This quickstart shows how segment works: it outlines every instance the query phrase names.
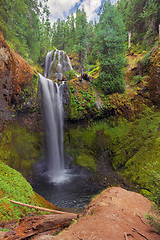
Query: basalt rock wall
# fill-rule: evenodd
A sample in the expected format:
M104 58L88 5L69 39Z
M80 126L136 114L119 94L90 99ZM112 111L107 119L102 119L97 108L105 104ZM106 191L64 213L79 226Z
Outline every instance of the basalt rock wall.
M13 52L5 40L4 40L2 32L0 34L0 128L2 128L5 122L14 118L17 112L24 112L24 111L28 112L35 107L35 103L36 99L38 83L38 76L34 69L17 53Z

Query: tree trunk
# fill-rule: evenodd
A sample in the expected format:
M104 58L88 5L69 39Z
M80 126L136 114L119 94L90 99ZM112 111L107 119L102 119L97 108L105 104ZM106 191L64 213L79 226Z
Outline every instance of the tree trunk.
M75 216L75 214L62 214L60 215L49 215L35 216L27 218L24 218L20 220L19 226L12 230L6 233L6 240L21 240L50 230L60 229L60 230L70 225L73 219L77 219Z
M131 48L131 32L132 31L128 32L128 48Z

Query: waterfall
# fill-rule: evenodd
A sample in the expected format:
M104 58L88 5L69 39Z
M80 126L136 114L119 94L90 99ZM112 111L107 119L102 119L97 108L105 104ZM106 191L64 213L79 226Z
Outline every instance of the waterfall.
M49 52L48 52L46 56L45 65L44 76L47 77L47 73L48 74L52 59L53 51Z
M40 74L39 73L39 78L41 86L42 103L45 123L46 139L46 147L47 169L47 174L51 181L55 182L59 181L63 174L64 168L64 161L63 140L63 109L62 92L62 88L63 82L59 87L57 83L56 83L51 80L44 77Z
M51 182L59 183L65 179L64 151L64 142L63 129L64 125L63 102L63 98L62 94L64 81L59 85L48 78L54 74L55 78L62 80L63 74L65 72L73 69L70 62L69 58L64 51L56 50L53 57L53 51L47 53L46 57L44 75L39 74L39 78L41 89L42 102L44 118L45 122L46 142L46 158L47 162L46 173L49 178Z
M54 78L58 80L58 79L62 80L64 74L70 70L73 70L69 57L64 51L61 51L56 49L53 57L53 51L49 52L46 57L45 68L44 75L45 77L49 77L53 76Z

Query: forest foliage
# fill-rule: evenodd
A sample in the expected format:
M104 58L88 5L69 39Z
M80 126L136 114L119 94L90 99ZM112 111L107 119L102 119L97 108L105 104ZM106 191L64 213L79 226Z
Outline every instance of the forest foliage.
M131 32L132 48L138 49L143 48L143 49L150 48L154 43L158 35L158 27L160 20L160 6L157 0L120 0L114 5L108 0L104 4L100 10L99 14L98 21L88 21L86 12L82 9L77 9L75 16L73 13L65 20L59 19L51 25L49 18L49 9L47 3L48 0L31 0L1 0L0 7L0 29L3 33L5 38L9 43L12 49L16 51L23 57L31 63L36 62L43 63L46 53L53 48L53 46L70 54L77 54L81 69L81 73L88 71L99 62L100 66L100 76L97 82L98 86L106 93L119 92L123 92L125 87L122 70L125 65L125 41L127 44L127 32Z
M0 5L0 29L3 33L5 38L8 42L12 49L19 53L23 57L27 60L32 59L32 61L36 62L40 60L41 53L48 47L49 29L50 25L49 18L49 12L48 8L46 4L47 0L40 1L34 0L1 0Z

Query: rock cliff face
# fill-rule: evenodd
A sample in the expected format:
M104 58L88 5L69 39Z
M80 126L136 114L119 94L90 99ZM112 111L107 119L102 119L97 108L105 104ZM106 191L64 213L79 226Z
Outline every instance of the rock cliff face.
M31 102L35 96L36 88L38 84L38 79L36 73L32 67L19 55L11 50L11 49L7 43L4 39L2 33L0 33L0 126L2 126L5 120L11 120L14 114L14 111L19 108L31 107Z
M38 158L42 146L41 141L43 141L43 136L39 137L40 131L37 131L42 128L42 124L40 112L40 99L37 95L38 89L38 75L36 71L19 55L11 50L11 49L7 43L4 39L2 33L0 33L0 160L4 163L14 168L19 171L23 172L23 174L27 179L31 178L31 167Z
M160 106L160 43L159 46L155 49L153 51L150 59L149 72L150 79L149 86L150 97L152 101L153 101L155 105Z

